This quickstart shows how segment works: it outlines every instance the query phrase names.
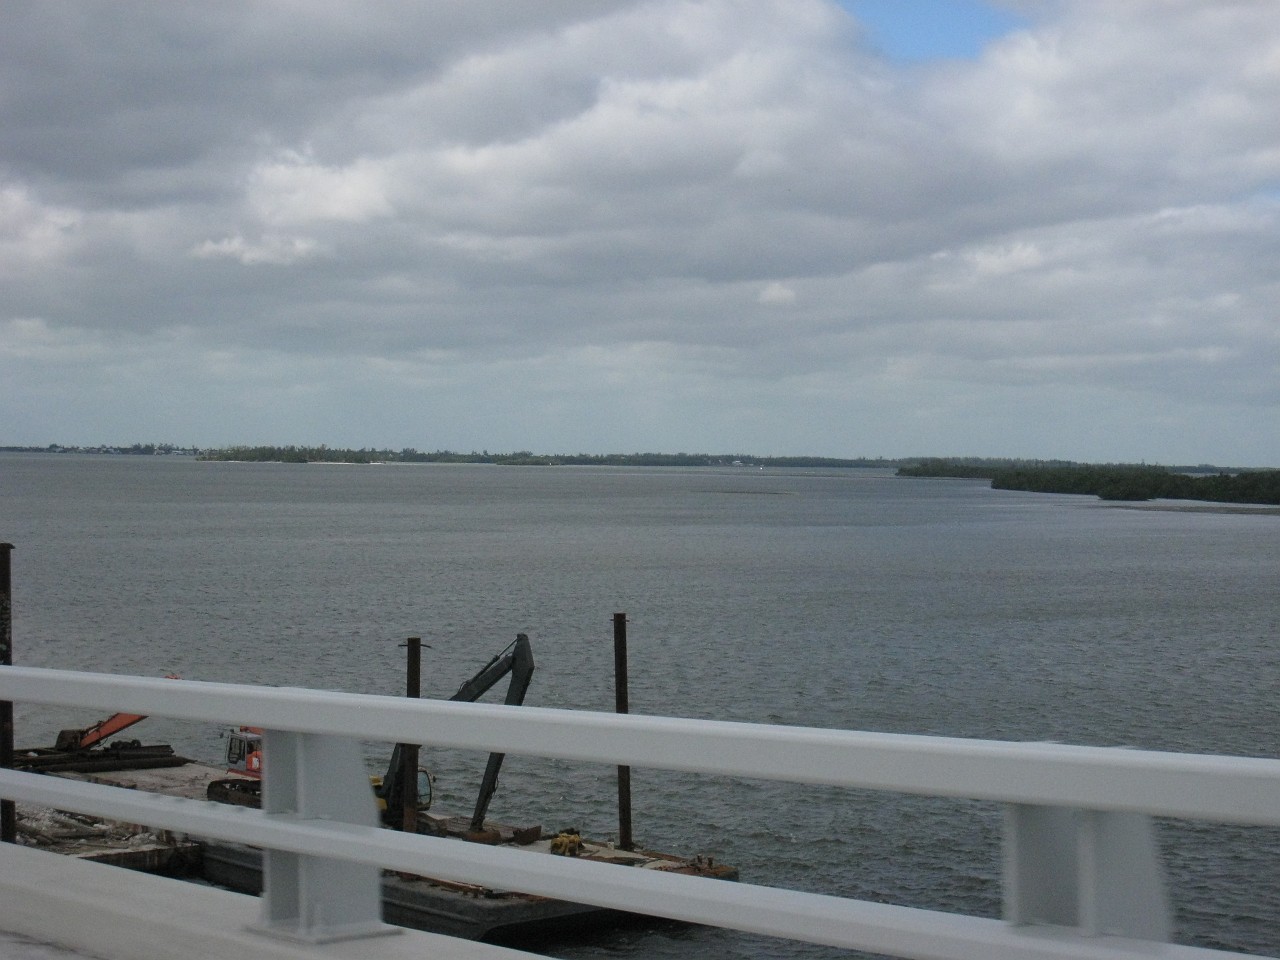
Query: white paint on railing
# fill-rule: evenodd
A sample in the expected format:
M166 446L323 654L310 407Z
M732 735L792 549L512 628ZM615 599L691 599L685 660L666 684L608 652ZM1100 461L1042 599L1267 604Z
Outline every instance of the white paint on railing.
M1280 760L862 732L428 700L15 667L0 669L0 698L114 710L126 705L134 712L183 719L242 723L274 729L596 762L927 795L1120 811L1280 827Z
M647 872L385 831L373 826L320 819L297 798L252 811L0 770L0 795L206 836L246 842L303 859L328 858L551 896L568 900L896 956L928 958L1199 958L1231 955L1151 942L1167 934L1167 909L1147 816L1153 814L1280 826L1280 761L1040 744L1020 744L499 706L0 667L0 698L131 711L186 719L246 722L269 729L267 763L289 753L290 734L312 734L323 755L328 737L402 741L579 760L999 801L1011 804L1006 851L1006 922L754 886ZM306 905L292 902L309 884L288 879L282 907L264 906L264 921L314 938L330 928L305 922ZM302 774L315 790L325 778ZM293 764L310 762L295 749Z

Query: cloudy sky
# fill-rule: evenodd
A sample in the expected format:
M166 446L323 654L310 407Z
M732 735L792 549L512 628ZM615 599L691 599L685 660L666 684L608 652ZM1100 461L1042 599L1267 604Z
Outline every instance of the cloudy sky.
M848 456L972 455L1280 466L1280 24L1275 0L1017 0L997 3L794 0L289 0L192 4L53 1L0 5L0 444L263 443L567 452L692 451Z

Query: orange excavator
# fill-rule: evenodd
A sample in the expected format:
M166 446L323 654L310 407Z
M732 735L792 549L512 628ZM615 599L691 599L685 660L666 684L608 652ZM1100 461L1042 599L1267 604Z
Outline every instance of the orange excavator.
M68 752L86 750L104 741L108 738L146 719L145 715L117 713L84 729L68 729L60 731L55 742L55 750Z
M82 729L64 729L58 733L53 748L15 749L14 768L38 772L99 771L177 766L190 762L185 758L177 757L169 744L143 745L139 740L117 741L107 744L108 739L142 721L147 716L120 712ZM176 674L167 674L166 679L180 679Z
M262 773L262 741L263 729L251 726L242 726L229 735L226 753L227 772L259 780Z

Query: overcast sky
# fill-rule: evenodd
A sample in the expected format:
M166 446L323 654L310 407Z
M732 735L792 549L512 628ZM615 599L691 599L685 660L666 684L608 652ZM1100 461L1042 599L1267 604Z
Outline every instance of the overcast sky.
M0 444L251 443L538 452L696 451L843 456L971 455L1280 466L1280 20L1275 0L1013 0L1005 3L772 0L434 0L147 3L50 2L0 4Z

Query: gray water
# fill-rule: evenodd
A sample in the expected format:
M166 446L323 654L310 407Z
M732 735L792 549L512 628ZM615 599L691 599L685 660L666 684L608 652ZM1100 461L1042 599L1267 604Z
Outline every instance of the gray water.
M632 712L894 732L1266 756L1278 755L1280 514L1118 508L1090 498L991 491L984 482L899 479L877 471L212 464L166 458L0 455L0 539L13 542L16 662L28 665L395 694L403 692L403 638L423 636L425 694L445 697L521 631L531 635L538 667L527 704L612 710L612 614L628 614ZM748 881L921 907L999 916L999 811L992 805L639 770L632 775L638 842L735 863ZM1280 831L1160 821L1180 942L1280 955ZM612 769L510 756L491 813L494 818L611 836L616 806ZM655 926L539 945L558 957L848 957L840 951L705 929ZM431 750L439 808L469 810L484 758ZM152 718L141 731L199 759L217 760L219 730ZM19 741L47 742L55 730L97 718L19 706Z

